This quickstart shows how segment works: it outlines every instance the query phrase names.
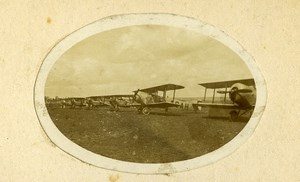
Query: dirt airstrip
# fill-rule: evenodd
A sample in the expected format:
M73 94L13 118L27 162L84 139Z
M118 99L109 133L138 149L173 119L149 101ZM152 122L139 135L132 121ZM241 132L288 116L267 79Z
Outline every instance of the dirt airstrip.
M160 109L153 109L151 114L147 115L138 114L135 108L123 108L118 112L113 112L105 107L92 109L82 108L48 108L48 112L52 120L59 130L70 140L82 147L97 154L119 160L142 163L164 163L178 161L195 158L217 149L225 144L235 137L243 128L248 122L242 119L236 122L231 122L226 118L211 118L205 117L200 113L196 113L192 110L170 109L168 113Z

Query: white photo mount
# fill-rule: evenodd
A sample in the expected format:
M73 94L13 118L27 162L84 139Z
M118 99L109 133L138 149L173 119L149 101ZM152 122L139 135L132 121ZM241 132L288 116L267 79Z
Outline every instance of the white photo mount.
M207 24L195 19L171 14L126 14L124 15L117 15L105 18L90 24L76 31L69 35L56 45L45 58L38 74L34 90L34 99L36 112L44 130L52 142L67 153L82 161L95 166L107 169L131 173L152 174L166 174L180 172L190 170L204 166L217 161L231 154L244 143L253 133L262 115L266 105L267 99L267 91L264 79L260 71L252 57L247 53L245 49L234 40L224 33L211 25ZM214 151L195 158L183 161L156 164L127 162L113 159L96 154L83 148L71 141L63 135L53 123L46 108L44 97L44 89L48 74L55 62L69 49L77 43L95 34L114 29L137 25L161 25L182 28L203 34L213 38L224 44L241 57L251 72L255 81L257 93L256 105L252 116L248 123L238 135L225 145Z

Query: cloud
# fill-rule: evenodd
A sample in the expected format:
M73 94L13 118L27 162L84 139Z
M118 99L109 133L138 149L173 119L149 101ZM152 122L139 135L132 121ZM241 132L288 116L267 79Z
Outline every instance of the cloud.
M183 29L172 27L150 25L145 26L135 26L122 28L100 33L90 37L75 45L70 49L55 63L48 76L45 89L46 95L53 96L82 96L132 93L135 89L169 83L180 84L187 87L183 90L177 92L182 96L199 96L199 88L198 83L203 82L247 78L251 77L249 70L240 58L231 50L219 42L209 37Z

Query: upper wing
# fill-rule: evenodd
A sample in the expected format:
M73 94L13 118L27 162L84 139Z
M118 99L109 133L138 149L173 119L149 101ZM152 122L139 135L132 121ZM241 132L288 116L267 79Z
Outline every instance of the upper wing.
M127 94L120 94L116 95L110 95L96 96L91 96L86 98L104 98L119 97L129 97L127 98L132 97L133 97L132 93L131 95Z
M254 79L243 79L239 80L235 80L225 81L216 82L202 83L198 84L206 88L214 89L214 88L218 89L216 88L226 88L230 87L234 84L237 83L241 83L248 86L252 85L253 87L255 84Z
M159 91L167 91L172 90L183 89L184 87L184 86L173 84L163 84L165 85L161 85L153 87L142 89L139 90L145 92L149 93L153 93Z
M194 109L198 107L198 106L205 107L217 108L222 109L237 109L241 108L234 104L215 103L198 103L196 104L192 104Z
M130 94L118 94L114 95L108 95L104 97L133 97L133 94L129 95Z

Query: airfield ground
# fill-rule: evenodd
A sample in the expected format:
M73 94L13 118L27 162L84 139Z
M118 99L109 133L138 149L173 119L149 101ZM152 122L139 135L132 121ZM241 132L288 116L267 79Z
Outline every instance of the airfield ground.
M115 159L126 161L144 163L162 163L178 161L194 158L215 150L227 143L239 133L247 123L243 118L236 122L231 122L226 118L210 118L204 117L200 114L190 110L170 109L168 113L164 113L164 110L157 109L153 109L151 115L146 115L138 114L135 108L123 108L118 112L111 112L108 107L94 109L78 108L74 109L68 108L48 108L49 115L59 130L69 139L80 146L88 150L101 155Z

